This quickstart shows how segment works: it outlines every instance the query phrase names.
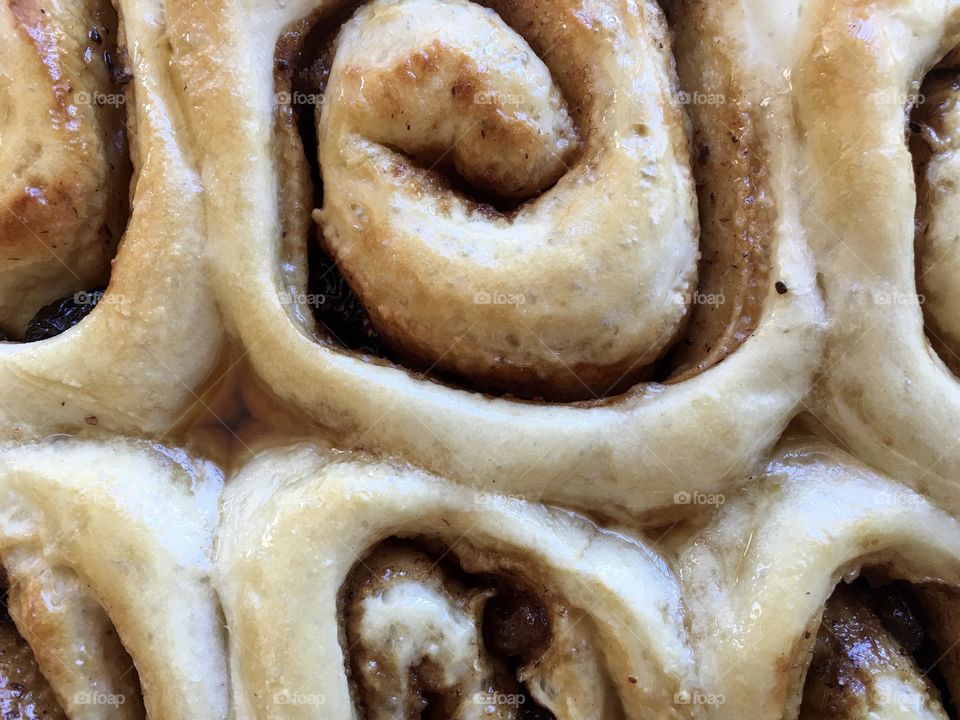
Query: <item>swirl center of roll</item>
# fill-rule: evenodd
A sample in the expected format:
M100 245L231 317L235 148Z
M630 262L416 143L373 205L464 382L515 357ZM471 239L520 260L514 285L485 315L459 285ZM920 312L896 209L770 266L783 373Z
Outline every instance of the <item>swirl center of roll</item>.
M377 0L364 6L340 31L319 119L319 157L324 183L324 208L316 214L326 246L391 350L414 367L434 369L497 392L555 399L593 398L633 384L665 351L682 326L696 274L698 221L681 110L676 102L665 24L655 9L606 9L595 18L574 2L486 8L464 0Z
M538 605L532 613L507 595L495 603L496 589L471 586L448 576L429 555L389 542L375 559L371 558L353 580L347 602L347 638L354 657L354 673L369 718L436 717L514 720L536 706L543 717L550 717L519 682L511 660L527 659L541 655L551 632L545 608Z
M450 163L468 183L501 196L526 198L549 187L563 175L579 142L561 94L545 65L521 38L492 13L467 4L409 2L376 7L352 31L348 30L340 40L336 115L347 112L354 133L416 159L421 167L436 168Z

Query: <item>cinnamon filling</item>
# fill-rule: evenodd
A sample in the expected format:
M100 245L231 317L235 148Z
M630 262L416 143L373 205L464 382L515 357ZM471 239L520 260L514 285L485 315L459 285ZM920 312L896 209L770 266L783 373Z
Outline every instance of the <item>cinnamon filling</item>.
M957 711L949 680L954 674L950 649L941 647L951 639L942 637L945 628L931 614L931 602L925 599L930 592L943 592L924 587L916 588L905 582L895 582L874 586L862 578L851 585L839 585L825 608L806 680L799 720L854 720L858 718L910 717L928 720L957 720Z
M695 377L722 362L739 348L757 329L770 288L770 240L776 228L776 208L767 177L767 167L755 118L738 106L736 87L722 88L725 102L714 105L692 105L686 109L693 122L693 162L700 208L701 234L700 282L688 318L660 357L635 357L623 378L598 396L592 392L547 392L541 387L497 383L486 377L468 377L440 370L410 349L386 342L377 330L369 312L324 246L317 228L306 222L305 201L323 207L323 180L316 153L317 141L316 118L330 72L335 42L340 27L361 3L348 3L340 12L317 15L289 30L278 45L275 56L275 86L279 97L291 98L289 105L277 108L277 153L281 166L280 179L293 178L288 187L281 187L279 200L287 239L299 233L307 239L308 271L305 290L324 343L359 354L369 361L396 364L442 384L497 396L539 401L592 403L616 397L642 382L674 384ZM436 157L449 158L448 147L428 157L405 156L411 166L430 167L439 194L450 193L467 200L476 211L509 218L528 202L550 189L550 185L518 199L469 182L450 162L435 163ZM291 199L297 181L305 177L312 197ZM698 87L698 77L684 77L683 63L679 64L681 86ZM583 108L572 102L571 114L576 122ZM776 283L780 296L791 292L783 282Z
M549 642L549 622L545 609L534 596L516 591L506 591L498 594L487 603L484 613L484 641L491 650L509 658L518 658L529 657L545 649Z
M306 291L314 317L329 341L342 348L375 357L387 357L389 353L372 324L368 313L320 241L315 225L309 221L309 211L323 204L323 183L317 156L313 149L317 147L316 113L326 88L332 60L333 45L339 26L348 19L356 4L350 4L332 18L321 15L301 23L282 37L275 54L275 84L278 96L289 101L278 106L278 154L286 171L279 176L284 180L292 174L299 180L305 180L312 190L308 197L299 197L290 190L300 183L294 182L280 192L282 216L290 225L289 234L306 236L308 271Z
M342 588L340 604L344 619L342 639L355 700L370 720L404 717L413 720L455 720L477 718L508 720L553 720L554 715L535 700L521 678L524 666L536 662L552 643L549 612L532 591L508 585L504 579L466 574L452 558L450 551L427 543L388 540L373 549L369 556L359 562Z
M927 338L939 356L955 375L960 374L960 328L954 320L953 304L957 290L953 289L956 266L960 262L952 245L954 238L951 232L957 218L946 214L952 211L944 196L957 194L958 168L949 158L960 150L960 134L958 102L960 98L960 60L954 51L928 74L909 108L908 140L914 163L917 192L916 225L916 276L919 302L923 310Z

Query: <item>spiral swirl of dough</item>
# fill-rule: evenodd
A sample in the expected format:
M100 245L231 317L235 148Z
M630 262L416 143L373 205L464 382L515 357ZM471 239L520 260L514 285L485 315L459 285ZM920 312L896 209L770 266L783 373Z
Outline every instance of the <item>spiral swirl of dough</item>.
M316 215L337 263L372 313L373 324L392 345L430 365L502 390L520 389L538 395L599 395L657 359L678 332L695 286L698 222L686 139L666 45L658 52L648 40L666 35L652 11L643 25L607 18L609 39L555 37L554 8L528 36L536 51L496 13L466 0L378 0L364 6L340 31L320 118L319 151L325 186L324 208ZM430 167L446 156L470 183L502 196L544 194L507 217L442 187ZM581 141L560 92L581 88L573 110L583 137ZM557 84L540 58L557 41L564 50L550 55ZM529 10L505 14L515 24ZM422 158L423 169L408 158Z
M695 691L696 670L685 637L678 584L662 559L644 544L599 528L575 515L507 496L481 495L422 472L352 454L322 452L307 444L262 453L228 483L217 544L216 580L231 634L231 665L237 718L315 718L418 717L400 708L418 706L406 678L413 669L429 690L471 710L457 717L514 717L488 710L486 696L517 693L496 685L494 668L480 638L475 612L493 593L466 593L442 582L436 563L409 559L407 570L397 571L399 561L363 556L391 537L445 542L467 572L523 583L543 599L552 634L546 647L536 648L520 672L534 697L558 717L693 718L695 711L674 701L678 693ZM351 570L358 563L379 590L342 595ZM364 659L350 679L361 686L360 697L352 695L344 666L353 653ZM358 615L348 624L355 635L347 646L347 613Z
M0 63L0 126L3 138L0 148L0 176L4 179L0 209L0 332L22 335L30 318L43 306L69 294L103 286L109 275L109 265L123 229L121 214L126 195L125 148L121 102L108 102L122 97L122 89L115 86L106 63L84 61L89 46L109 48L104 16L109 3L68 2L60 12L44 12L40 2L11 2L0 7L0 39L5 50ZM92 28L98 35L100 46L87 37Z
M141 442L60 439L0 448L0 555L9 583L9 609L19 631L33 649L38 664L69 718L144 718L179 720L227 718L228 695L227 664L219 607L209 578L222 479L211 464L191 460L183 452Z
M580 403L527 402L450 387L398 366L337 348L319 331L304 298L310 189L296 124L278 102L277 68L289 68L308 28L338 21L345 3L298 1L278 6L219 0L200 10L192 2L170 7L176 62L187 76L193 135L202 151L214 282L229 325L265 389L327 430L336 445L398 456L452 480L581 507L601 506L612 514L636 515L670 503L678 489L711 490L738 479L785 427L811 385L821 346L821 305L789 178L796 161L784 76L731 40L743 32L737 14L712 5L682 4L672 19L686 87L717 87L723 103L691 105L699 150L696 171L711 188L702 207L708 292L732 299L720 308L695 308L690 323L702 336L683 353L681 369L665 383L638 383L622 395ZM470 325L484 337L465 342L449 359L482 374L492 353L544 376L557 375L555 361L530 360L522 324L528 318L545 336L574 338L595 368L650 362L638 345L677 334L691 284L695 231L684 125L664 15L655 4L602 0L490 4L497 14L460 1L379 0L364 7L342 28L318 122L325 202L318 215L327 242L376 319L390 323L407 349L430 356ZM473 183L544 191L509 217L480 210L427 168L435 152L427 137L452 143L448 160ZM471 302L484 285L537 299L514 307ZM570 168L550 187L566 144L571 146ZM516 63L525 63L535 81L519 81ZM474 91L460 97L460 75ZM574 356L548 352L569 366ZM708 41L719 33L731 42Z
M134 77L123 89L114 87L109 96L129 110L128 125L133 173L130 216L113 266L108 289L89 317L57 337L33 343L0 342L0 436L42 437L51 432L83 430L95 422L99 427L122 432L160 434L185 420L201 386L213 370L221 351L222 331L207 284L202 249L204 218L200 187L175 90L180 81L169 67L162 3L157 0L118 2L122 37L128 45L128 68ZM82 269L63 266L72 251L89 260L101 257L101 247L94 252L79 225L95 223L101 233L95 209L127 191L107 181L123 172L101 158L85 124L98 90L85 85L96 72L82 65L82 81L72 82L72 57L81 53L75 46L91 31L89 2L63 2L48 11L37 2L17 2L0 11L2 32L14 39L18 72L2 78L7 104L1 121L34 128L22 115L33 109L31 87L51 88L51 79L37 72L35 64L60 80L53 85L58 112L68 118L52 129L43 126L26 146L4 139L0 168L36 161L22 179L11 179L10 193L30 178L70 195L55 206L52 198L38 199L16 224L18 236L2 236L1 242L19 242L17 254L42 257L43 267L67 274L70 287L46 285L29 266L0 257L4 293L17 287L21 277L51 301L50 291L94 290ZM46 222L65 232L63 256L57 261L43 245L61 241L47 235ZM30 297L4 294L0 306L36 311ZM48 213L75 215L75 222L65 225ZM81 137L67 142L61 136L73 133ZM80 289L71 284L84 279Z
M770 720L797 719L817 628L828 599L840 581L854 577L865 567L879 568L885 576L957 591L960 586L960 523L915 492L870 470L823 442L787 441L755 484L725 505L714 522L681 553L679 572L690 607L691 637L702 673L705 694L724 698L721 717L753 717ZM956 632L957 594L941 606L938 623ZM955 657L955 637L946 634L942 657ZM849 687L849 694L865 693L864 688ZM960 673L951 675L955 687Z

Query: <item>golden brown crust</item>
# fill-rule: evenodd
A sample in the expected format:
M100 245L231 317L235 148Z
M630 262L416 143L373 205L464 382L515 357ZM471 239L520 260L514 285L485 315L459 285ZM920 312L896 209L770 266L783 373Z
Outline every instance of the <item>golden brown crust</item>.
M103 58L117 56L116 16L110 3L90 0L71 4L60 13L47 12L41 2L9 2L0 7L0 22L5 51L0 73L8 79L2 83L4 141L0 149L0 172L3 178L0 209L0 330L21 338L28 320L45 304L73 293L105 286L110 264L125 225L129 171L126 159L126 143L122 128L126 95Z
M558 7L540 16L541 27L527 39L514 32L500 16L464 0L380 2L367 3L341 30L319 121L319 154L325 185L323 208L317 213L327 247L369 311L379 333L405 356L495 391L556 400L593 398L634 380L660 356L684 316L694 281L697 222L691 177L662 18L653 6L630 13L612 9L622 30L613 42L595 34L572 10ZM519 197L530 200L511 213L483 211L448 185L436 169L445 162L472 186L501 198ZM549 57L558 81L533 50L548 38L568 51ZM559 90L561 77L574 94L564 99ZM574 128L570 107L577 107L581 126Z
M383 360L373 360L314 340L318 332L298 279L306 262L306 238L292 236L296 223L283 215L285 202L264 203L262 198L303 197L303 164L294 172L267 147L292 160L290 122L274 125L277 42L289 31L301 32L303 17L329 23L347 6L335 2L318 9L306 2L244 9L225 0L211 4L171 2L172 38L192 38L175 52L177 68L193 80L186 85L192 132L202 153L213 274L228 323L256 373L276 397L325 430L337 445L402 456L441 474L485 489L503 481L507 490L580 506L599 503L611 514L639 514L671 502L678 489L713 490L735 479L786 425L812 381L822 327L818 292L799 222L790 172L796 165L782 71L732 43L720 67L738 67L731 105L750 117L752 150L735 167L764 186L765 211L748 212L748 194L730 202L740 209L740 241L760 235L757 254L769 253L769 269L759 256L737 284L734 324L716 360L750 334L737 351L686 381L670 385L640 384L619 396L580 404L522 402L449 387ZM395 223L384 198L400 198L407 218L424 217L424 228L436 228L447 213L462 217L435 183L407 188L401 180L418 174L405 159L398 178L396 160L373 143L355 139L346 149L331 138L326 147L324 231L343 259L361 245L338 237L353 223L350 206L362 198L367 224L392 228L371 239L370 261L343 267L376 319L393 321L408 303L426 308L430 315L456 314L456 305L432 301L416 278L434 272L442 285L509 282L510 244L487 274L464 274L454 262L416 264L416 253L391 253L396 231L416 246L415 222ZM669 68L667 29L657 8L603 0L586 15L565 4L497 4L499 14L545 61L577 127L604 129L602 98L592 104L583 96L593 74L623 85L617 62L585 73L580 57L615 57L628 41L645 58L640 73L652 95L636 113L615 105L611 124L647 118L665 157L685 157L688 145ZM681 12L674 28L689 52L710 54L707 25L732 38L741 32L737 13L718 10L706 17ZM556 337L597 330L593 325L606 312L632 319L638 308L611 295L587 300L593 320L557 323L548 311L542 315ZM484 318L506 344L519 339L524 327L514 323L525 309L490 303L462 316ZM532 206L545 209L562 198L592 214L600 202L589 193L563 193L582 173L568 173ZM558 306L580 296L561 291L583 264L551 261L546 253L537 271L552 275ZM510 233L509 221L463 207L464 225ZM600 232L611 244L594 247L600 262L629 284L617 267L616 232ZM628 194L619 186L599 195L643 206L649 189ZM413 334L393 341L419 358L436 356L437 345L428 353ZM557 377L550 364L530 359L522 376ZM703 121L725 126L730 110L702 108ZM621 370L624 356L639 366L653 359L631 350L606 367ZM378 281L375 258L395 264L388 283ZM625 29L619 35L600 32L607 11ZM546 53L564 21L565 53ZM542 215L550 225L565 228L563 208ZM615 137L598 132L583 140L591 150ZM689 175L689 167L668 162L660 170ZM614 228L618 220L599 213L598 228ZM615 170L597 178L598 183L626 177ZM489 362L469 363L484 378ZM395 303L369 293L398 293ZM664 261L651 250L645 267ZM669 322L664 342L681 328ZM524 241L544 239L534 231ZM350 164L336 160L352 152ZM417 330L430 333L432 321Z
M119 14L130 51L122 66L134 74L127 86L133 174L132 208L122 243L113 264L108 290L87 319L58 337L30 344L0 342L0 384L5 390L0 412L2 438L42 437L55 431L88 432L92 428L156 435L169 432L196 414L201 388L215 368L221 354L222 330L205 278L201 190L176 90L180 83L169 63L169 48L164 41L163 6L152 0L119 3ZM95 175L98 179L85 190L93 204L123 200L127 193L122 168L110 168L112 154L82 121L75 144L83 151L83 158L62 156L61 135L37 138L53 159L52 171ZM44 33L58 27L56 60L64 62L64 73L79 63L86 79L100 77L95 66L87 69L80 46L92 41L88 15L97 4L69 2L40 17ZM43 96L52 91L42 72L15 77L9 91L29 99L32 86ZM78 101L86 85L78 83L66 112L82 119L101 109ZM10 272L44 294L52 289L40 279L13 266ZM17 311L29 315L37 309L15 294ZM8 4L0 6L0 31L9 31ZM19 162L18 148L4 138L3 151ZM35 124L30 115L18 119L21 132L28 132ZM80 253L91 259L81 234L73 234ZM16 287L3 281L0 293ZM113 68L125 75L118 57ZM34 108L18 104L15 109L26 112ZM34 5L19 5L21 15ZM45 116L43 110L36 112L37 123ZM94 230L100 232L103 220L96 221ZM76 197L70 207L80 210ZM57 275L64 268L55 262ZM80 290L93 290L84 282Z

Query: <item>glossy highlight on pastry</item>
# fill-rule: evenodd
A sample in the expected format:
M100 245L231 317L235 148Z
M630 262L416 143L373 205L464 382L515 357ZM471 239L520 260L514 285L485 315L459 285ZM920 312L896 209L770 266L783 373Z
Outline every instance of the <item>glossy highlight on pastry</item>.
M959 0L638 0L116 0L10 0L0 13L0 395L0 716L68 720L956 720L960 698L960 526L954 324Z
M708 44L703 28L734 21L710 8L678 9L672 23L653 3L502 2L485 9L466 2L377 2L363 5L294 3L244 12L225 0L208 13L173 19L193 50L178 57L188 75L211 80L188 85L195 137L202 153L212 279L229 326L263 390L348 446L405 458L435 473L485 489L502 480L501 490L581 507L602 501L612 515L635 517L670 503L679 488L655 448L670 448L672 470L695 490L713 492L730 485L776 440L809 390L821 347L824 316L792 186L793 145L773 140L792 129L785 103L769 100L786 90L783 76L728 47ZM314 317L307 261L326 253L322 277L342 272L388 353L383 358L345 348ZM556 174L538 158L570 152L565 172L538 195L511 207L475 185L525 186L517 170L527 170L512 141L544 169L541 186ZM725 73L724 104L682 107L680 84L700 85L703 68ZM712 265L701 263L702 289L696 287L697 229L702 224ZM541 89L516 78L526 56L534 74L552 80ZM495 153L484 149L485 121L501 137ZM367 24L398 40L378 50ZM238 12L251 31L217 21ZM399 116L424 103L434 109L416 119ZM481 48L462 25L497 41ZM699 163L690 159L691 125L697 132ZM433 129L452 146L428 147ZM674 62L681 53L704 59L688 66ZM471 67L502 66L477 78ZM720 264L729 257L740 263L732 273ZM272 148L274 153L241 152L250 146ZM367 332L354 332L362 346L370 345ZM297 95L323 101L295 105ZM524 145L541 131L540 146Z

